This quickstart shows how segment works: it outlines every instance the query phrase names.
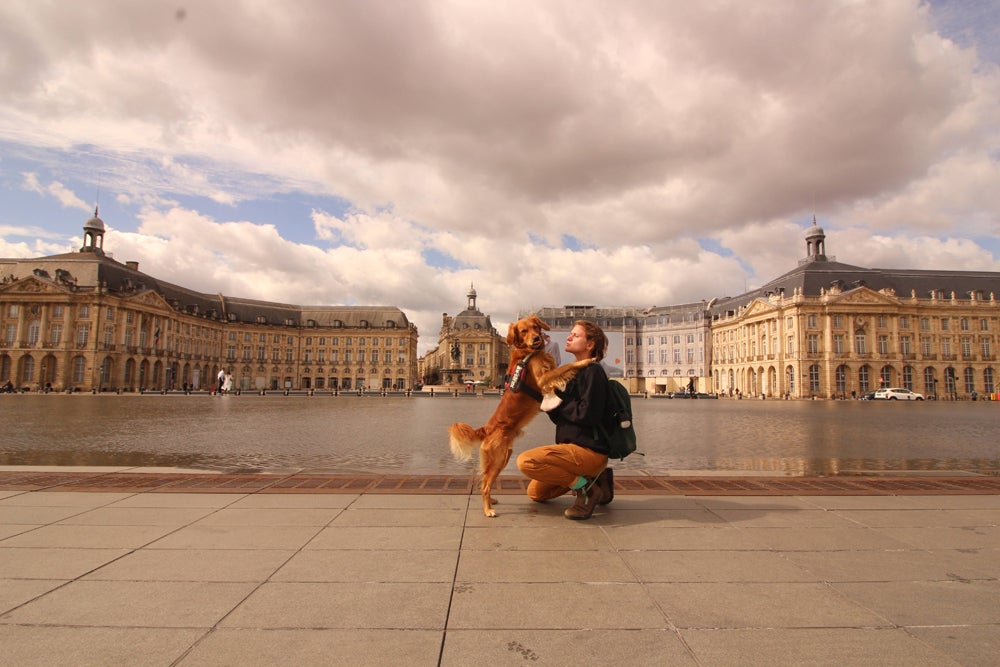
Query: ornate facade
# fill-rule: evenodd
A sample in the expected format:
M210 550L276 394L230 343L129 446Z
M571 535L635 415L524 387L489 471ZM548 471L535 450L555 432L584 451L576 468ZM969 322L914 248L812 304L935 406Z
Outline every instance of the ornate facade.
M421 361L421 377L426 385L442 385L468 383L476 383L488 388L499 387L503 382L510 356L505 336L501 336L492 324L489 316L482 313L476 305L477 293L474 287L470 286L465 310L453 317L444 312L437 346L426 353Z
M232 373L237 390L409 389L416 383L418 330L397 307L302 306L204 294L162 281L139 271L137 262L120 263L103 253L104 222L96 215L84 225L84 244L79 252L32 259L0 259L0 384L10 381L16 389L102 391L205 389L214 385L220 369Z
M935 398L960 398L997 392L997 346L1000 339L1000 311L994 290L1000 285L1000 274L992 272L869 269L839 263L825 255L825 233L815 224L806 234L807 256L796 268L759 289L734 298L718 299L711 304L711 374L713 391L728 393L739 391L745 396L842 397L859 396L882 387L903 387Z

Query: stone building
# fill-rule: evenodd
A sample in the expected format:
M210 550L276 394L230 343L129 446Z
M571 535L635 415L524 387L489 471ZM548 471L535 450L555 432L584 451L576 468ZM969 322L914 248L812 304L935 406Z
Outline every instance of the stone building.
M407 389L415 384L417 368L417 329L399 308L367 306L306 306L267 302L198 292L163 281L139 271L138 262L119 263L103 252L104 222L96 214L84 225L84 243L79 252L31 259L0 259L0 385L8 381L17 389L79 390L83 391L205 389L214 385L219 370L232 372L237 390Z
M477 293L473 285L469 287L466 309L452 317L444 312L437 346L427 352L421 359L421 376L425 385L454 385L466 383L474 383L485 388L495 388L502 385L510 357L505 335L501 336L494 327L489 317L477 308Z
M642 357L638 353L645 310L632 307L599 307L591 305L567 305L560 307L547 306L518 314L518 318L534 314L551 326L550 335L561 351L564 347L567 335L577 320L590 320L599 325L608 337L608 346L603 363L609 377L620 379L631 392L643 391L638 379L643 370L638 360ZM573 360L564 354L560 361L566 363Z
M1000 273L990 272L863 268L841 263L826 255L824 231L815 224L806 233L807 256L795 268L758 289L736 297L714 300L710 306L712 390L728 393L738 390L745 396L838 397L861 396L882 387L902 387L934 397L964 397L995 392L997 380L996 352L1000 333L1000 312L994 291L1000 286Z

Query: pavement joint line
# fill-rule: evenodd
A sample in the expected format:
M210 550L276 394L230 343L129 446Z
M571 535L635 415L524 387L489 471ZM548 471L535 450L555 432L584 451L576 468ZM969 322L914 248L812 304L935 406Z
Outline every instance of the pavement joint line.
M198 472L113 472L0 470L0 490L16 491L170 493L218 493L269 494L276 493L421 494L474 495L478 479L469 474L404 474L262 473L225 473L208 475ZM620 475L616 476L616 494L631 495L743 496L916 495L1000 495L1000 476L979 475L861 476L810 477L718 475L688 476ZM500 495L520 495L525 493L528 479L502 475L493 492Z

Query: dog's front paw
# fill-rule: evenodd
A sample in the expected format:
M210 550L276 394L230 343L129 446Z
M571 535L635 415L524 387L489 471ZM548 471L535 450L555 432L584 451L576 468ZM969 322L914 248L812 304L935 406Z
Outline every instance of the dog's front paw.
M497 516L497 514L495 510L491 509L487 510L484 510L484 515L489 518L493 518Z
M547 412L548 412L558 407L562 403L562 399L554 393L548 393L543 396L541 403L541 410Z

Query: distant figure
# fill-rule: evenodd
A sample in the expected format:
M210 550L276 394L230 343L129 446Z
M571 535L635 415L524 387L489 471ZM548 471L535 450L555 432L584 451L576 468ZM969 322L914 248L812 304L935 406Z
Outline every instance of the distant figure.
M223 391L223 386L225 382L225 370L220 368L217 378L217 392L220 393Z
M544 334L545 346L545 352L551 355L553 358L557 367L561 365L561 357L558 344L551 340L550 334Z
M233 377L231 373L226 373L224 377L223 388L224 393L228 393L232 391L233 385Z

